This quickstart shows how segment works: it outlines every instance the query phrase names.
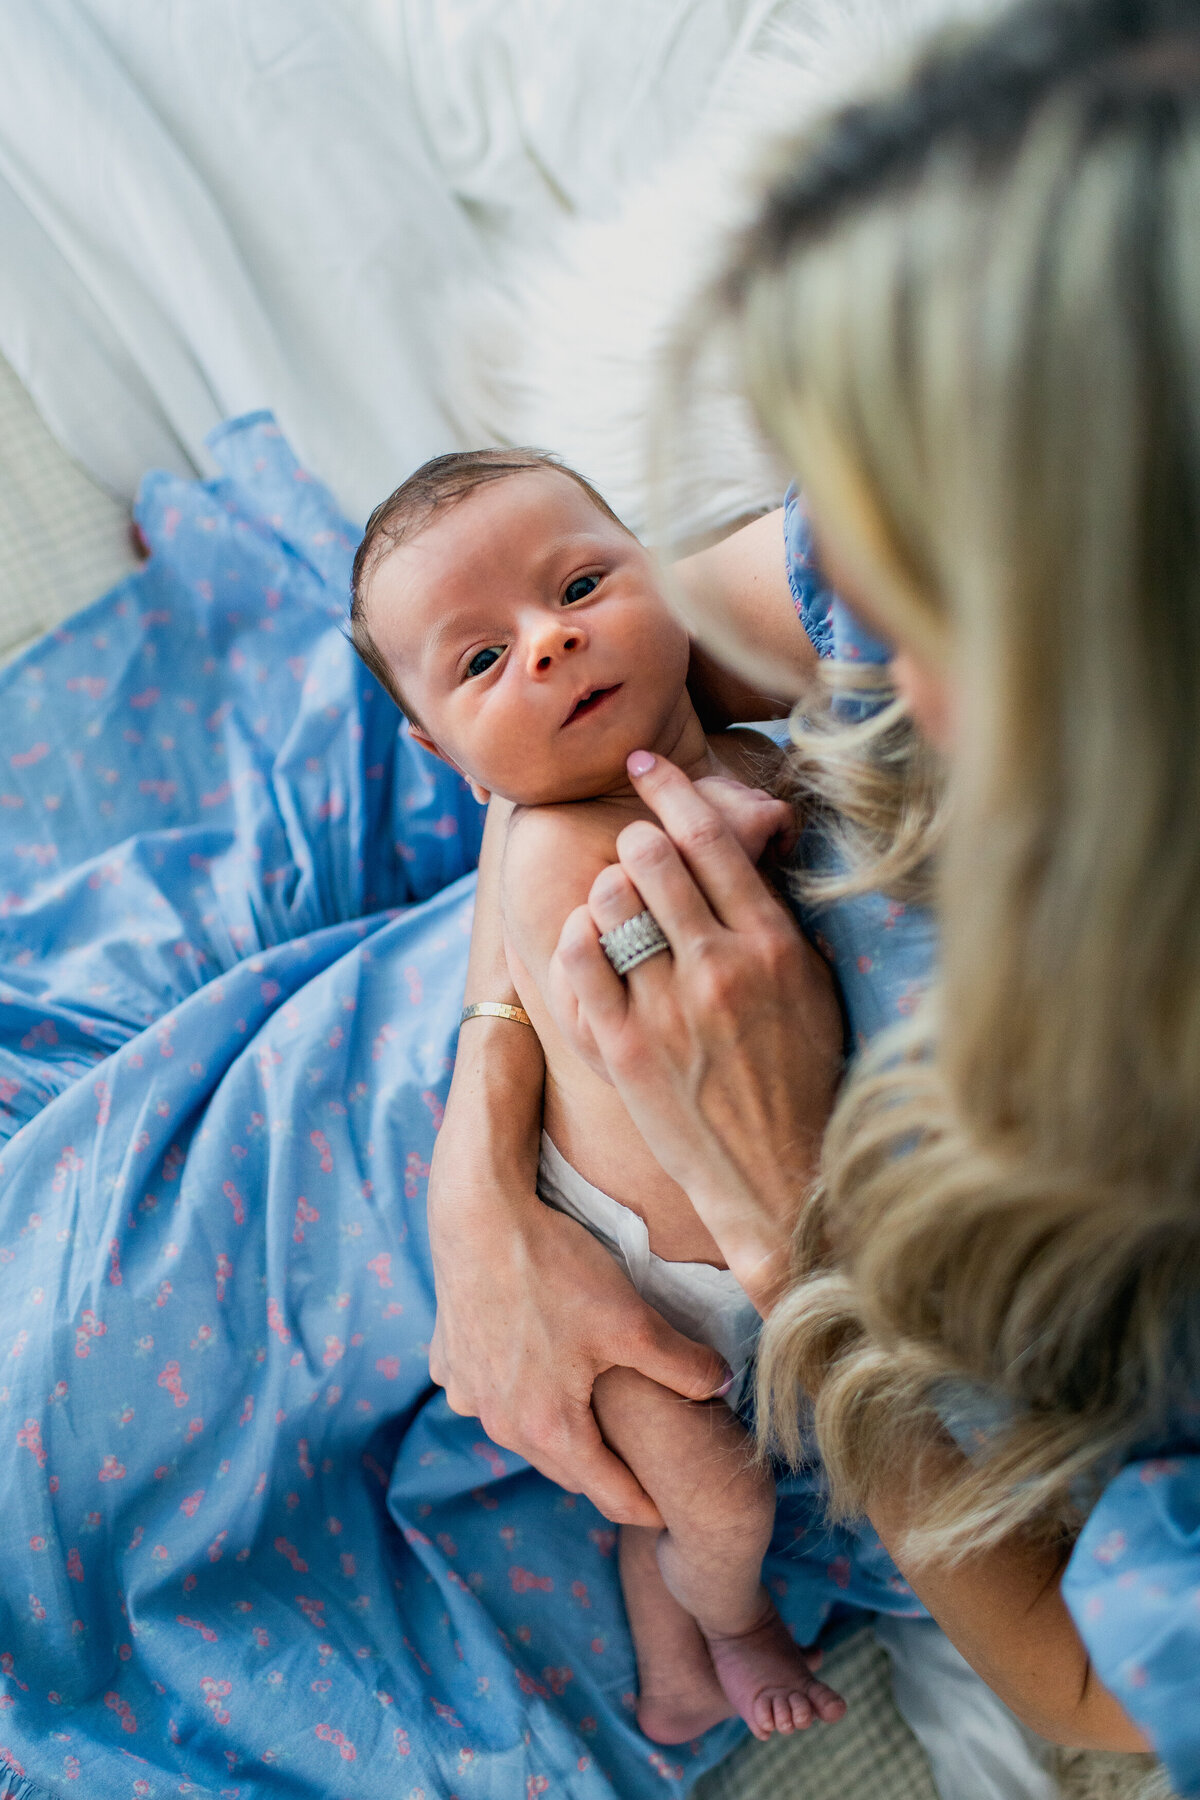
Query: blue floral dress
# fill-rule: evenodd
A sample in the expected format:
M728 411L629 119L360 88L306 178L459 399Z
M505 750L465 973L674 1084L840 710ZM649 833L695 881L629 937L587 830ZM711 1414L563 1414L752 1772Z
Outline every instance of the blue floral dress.
M0 674L0 1445L0 1800L162 1800L169 1795L345 1800L676 1799L739 1738L737 1723L668 1753L642 1738L631 1710L636 1678L609 1523L453 1414L428 1377L434 1303L424 1206L430 1158L450 1077L470 930L481 814L461 780L416 747L344 635L354 531L263 414L216 435L217 481L147 480L137 514L152 555L145 567ZM840 1613L914 1609L913 1598L871 1537L827 1527L812 1470L783 1493L766 1575L788 1625L806 1643Z
M1075 1547L1063 1581L1063 1596L1101 1679L1151 1741L1180 1796L1200 1796L1200 1404L1192 1415L1180 1418L1164 1443L1145 1446L1104 1488ZM935 948L930 920L876 903L873 909L856 905L818 923L818 930L837 939L836 964L856 1031L865 1037L907 1006L928 979ZM887 661L888 647L868 635L822 580L802 503L792 488L784 503L789 579L799 615L820 655L872 662Z
M929 910L872 893L830 905L801 907L803 922L816 942L824 949L838 976L852 1044L861 1047L882 1029L910 1015L928 984L936 955L936 930ZM883 665L891 657L889 648L864 630L847 606L829 589L819 568L805 511L794 487L785 498L784 523L788 578L798 615L819 656L858 664ZM830 846L818 836L810 833L801 851L808 867L832 867ZM844 695L834 705L859 714L866 703Z

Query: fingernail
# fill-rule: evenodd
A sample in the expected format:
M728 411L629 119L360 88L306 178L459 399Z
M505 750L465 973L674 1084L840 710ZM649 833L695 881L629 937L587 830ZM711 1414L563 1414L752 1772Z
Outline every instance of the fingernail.
M723 1384L714 1390L713 1398L723 1398L727 1396L733 1388L736 1379L735 1375L731 1370Z
M656 758L653 754L642 750L638 750L632 753L627 759L627 770L631 777L636 778L643 776L649 772L655 765Z

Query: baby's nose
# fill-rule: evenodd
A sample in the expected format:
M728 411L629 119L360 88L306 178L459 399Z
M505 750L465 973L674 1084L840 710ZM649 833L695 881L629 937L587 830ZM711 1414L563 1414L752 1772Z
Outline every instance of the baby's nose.
M556 625L538 634L532 647L534 668L539 672L547 672L562 655L569 654L582 647L585 635L576 627L565 629Z

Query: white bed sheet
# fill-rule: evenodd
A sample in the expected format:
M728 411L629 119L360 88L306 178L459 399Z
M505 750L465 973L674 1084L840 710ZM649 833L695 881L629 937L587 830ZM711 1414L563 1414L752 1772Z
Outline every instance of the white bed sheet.
M225 416L271 406L301 453L358 517L418 462L456 442L441 379L448 302L513 247L539 241L567 214L611 211L631 171L644 172L680 138L715 82L774 10L774 0L458 0L93 0L0 0L4 53L0 63L0 347L64 446L107 488L128 498L147 466L206 471L203 436Z

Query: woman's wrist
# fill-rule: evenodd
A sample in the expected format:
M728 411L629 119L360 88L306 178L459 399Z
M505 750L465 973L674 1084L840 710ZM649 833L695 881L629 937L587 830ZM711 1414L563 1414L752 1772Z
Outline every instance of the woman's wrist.
M479 1016L461 1027L452 1081L434 1154L429 1193L429 1223L437 1262L440 1232L453 1229L456 1249L467 1262L477 1258L471 1243L487 1235L488 1218L511 1218L524 1197L534 1203L545 1063L537 1035L527 1026L504 1018ZM517 1001L505 955L499 903L499 864L510 811L509 803L494 800L489 807L482 851L464 1004ZM471 1242L464 1242L462 1219L469 1212L475 1224Z
M739 1257L739 1267L730 1266L742 1287L762 1318L766 1319L790 1285L790 1270L787 1246L769 1248L760 1244L749 1245Z
M488 1206L497 1190L507 1195L516 1187L533 1199L541 1127L544 1062L539 1040L529 1028L501 1018L479 1017L462 1031L453 1081L435 1151L436 1180L430 1193L433 1204L446 1197L446 1186L453 1187L455 1209L469 1196Z
M751 1191L739 1184L715 1184L707 1177L686 1189L695 1209L718 1244L727 1265L763 1317L767 1315L788 1284L792 1232L799 1205L799 1193L781 1186L778 1192L766 1194L760 1186Z

